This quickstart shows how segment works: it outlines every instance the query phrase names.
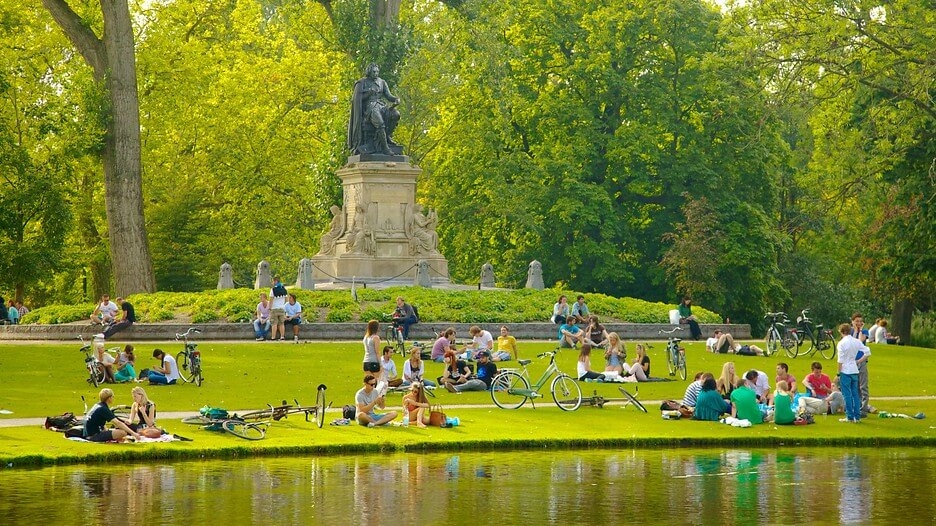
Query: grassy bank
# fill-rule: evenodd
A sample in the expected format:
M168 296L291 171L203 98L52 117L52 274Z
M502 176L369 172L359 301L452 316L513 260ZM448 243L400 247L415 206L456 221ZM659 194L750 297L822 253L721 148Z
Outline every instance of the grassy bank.
M460 406L491 403L489 393L453 394L441 391L434 401L442 404L449 415L460 417L461 426L451 429L382 428L369 430L356 425L318 429L300 418L274 423L263 442L250 442L169 420L159 420L167 430L193 438L194 442L112 445L95 445L66 441L61 435L34 427L0 428L0 460L13 466L158 458L242 457L251 455L330 454L363 451L457 449L484 449L607 446L739 445L934 444L932 420L869 419L856 426L839 423L837 418L819 418L813 426L756 426L746 430L713 423L662 420L656 406L646 414L611 404L603 409L584 407L573 413L560 412L551 402L547 391L535 410L527 406L515 411ZM201 388L190 385L146 388L160 411L195 411L204 404L235 410L258 408L285 399L313 403L317 384L325 383L334 408L350 402L361 383L361 343L319 344L228 344L208 342L200 345L204 357L206 381ZM81 356L74 345L0 345L0 368L5 371L0 407L15 412L0 418L42 417L67 411L82 412L80 395L94 401L97 391L84 381ZM871 397L932 396L933 371L922 365L931 351L906 347L875 346L871 370ZM757 368L773 375L777 361L787 361L797 379L806 374L811 358L728 357L705 352L700 342L687 344L689 370L708 370L718 375L726 359L734 359L738 370ZM688 382L675 381L638 384L642 400L680 399ZM875 402L880 409L911 414L921 411L936 417L936 401L903 399ZM618 398L617 384L580 383L586 396L595 391L608 398ZM653 344L650 354L654 376L666 375L662 344ZM521 354L527 358L550 348L551 344L521 342ZM558 361L564 371L575 371L575 353L565 350ZM130 403L130 385L113 386L119 403ZM137 347L141 365L149 365L153 345ZM534 380L546 365L541 359L530 366ZM441 374L441 365L429 364L428 377ZM387 404L398 406L400 395L390 395ZM821 360L829 372L835 372L835 362ZM162 347L175 354L176 343ZM329 412L327 422L340 416Z

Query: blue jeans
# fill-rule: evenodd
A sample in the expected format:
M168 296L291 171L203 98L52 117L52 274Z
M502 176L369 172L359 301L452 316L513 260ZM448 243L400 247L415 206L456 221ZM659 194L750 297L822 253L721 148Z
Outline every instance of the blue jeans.
M845 409L846 417L850 420L860 420L860 408L861 404L858 385L859 385L858 374L840 374L839 378L841 391L845 401Z
M153 371L148 372L148 378L150 383L153 384L172 385L176 383L176 379L169 382L164 374Z
M255 333L256 338L264 338L266 334L270 331L271 327L271 323L269 319L262 323L259 319L254 319L253 326ZM263 324L261 327L261 323Z

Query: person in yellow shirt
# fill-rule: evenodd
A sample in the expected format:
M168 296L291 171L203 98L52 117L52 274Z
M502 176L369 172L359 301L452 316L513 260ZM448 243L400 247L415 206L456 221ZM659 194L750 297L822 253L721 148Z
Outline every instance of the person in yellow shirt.
M493 353L492 360L495 361L510 361L513 357L519 359L515 337L509 334L508 328L505 326L500 327L500 335L497 340L497 351Z

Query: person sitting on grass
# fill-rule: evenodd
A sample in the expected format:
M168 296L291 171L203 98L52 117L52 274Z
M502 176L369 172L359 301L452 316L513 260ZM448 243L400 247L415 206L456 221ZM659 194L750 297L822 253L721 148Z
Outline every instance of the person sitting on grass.
M832 380L831 386L831 390L827 396L823 398L808 396L803 396L798 398L798 414L807 413L813 415L832 415L844 412L845 403L844 398L838 387L838 380Z
M510 361L514 357L519 360L519 355L515 337L509 334L509 329L505 326L500 326L500 335L497 340L497 351L491 354L494 362L503 361Z
M99 402L94 405L85 418L82 434L84 439L94 442L108 442L112 441L121 442L129 435L137 439L142 437L114 415L110 408L114 395L112 389L106 388L99 392ZM110 423L117 429L105 429L106 423Z
M477 326L471 326L469 329L469 333L472 337L472 342L466 346L466 351L463 357L465 359L477 359L477 354L483 351L491 351L493 348L493 336L489 331L484 330Z
M587 343L591 345L593 349L598 348L606 348L609 344L609 335L604 326L600 323L597 315L590 315L587 320L587 325L584 331L584 335L582 339L583 343Z
M455 329L450 327L444 331L434 343L431 352L430 358L435 362L443 362L445 354L449 352L455 353L455 347L454 345L456 333Z
M356 410L357 408L356 416L358 423L363 426L372 427L380 426L388 423L394 420L397 416L397 411L390 411L384 414L375 412L375 408L385 409L385 398L383 393L376 390L377 380L375 376L371 374L364 375L364 386L355 394Z
M788 391L794 393L797 391L797 386L795 377L789 373L788 365L783 362L779 362L776 368L776 373L775 384L779 385L779 381L785 381L788 386Z
M753 387L757 379L757 371L752 370L747 373L745 377L737 379L735 387L731 393L732 412L731 416L738 419L744 419L749 421L753 424L758 424L763 423L764 415L758 406L757 397Z
M163 350L156 348L153 352L153 357L161 363L148 372L148 378L151 385L174 385L181 378L176 361L171 355L166 354Z
M429 413L430 405L424 391L422 384L417 382L411 384L411 390L403 397L402 404L404 409L404 413L408 413L410 422L416 422L416 426L420 428L426 428L429 423Z
M774 407L773 418L774 423L778 425L788 425L792 424L796 418L792 406L792 401L793 395L787 382L783 380L779 380L776 384L776 390L770 404Z
M693 380L686 388L681 404L681 406L689 409L693 409L697 402L697 398L700 392L706 376L712 377L714 382L714 375L710 373L697 372L694 376Z
M129 427L140 434L149 438L157 438L163 434L162 430L156 426L156 414L155 403L148 399L146 392L142 387L136 386L131 390L131 394L134 400L130 410L130 418Z
M625 346L616 332L612 332L608 334L608 346L605 352L606 365L605 372L612 371L616 372L620 375L623 374L624 367L626 363L627 355Z
M559 347L564 348L578 348L578 344L584 335L584 333L573 321L569 320L560 325L558 332Z
M577 376L579 381L591 380L604 381L605 379L605 375L596 372L591 369L590 358L592 347L589 343L583 343L577 362Z
M832 386L830 377L822 372L823 367L820 362L816 361L811 364L811 373L803 378L803 384L806 389L806 395L815 398L823 399L829 396L832 391Z
M425 367L421 357L421 350L418 348L413 348L410 352L410 357L404 364L403 380L402 385L408 386L414 383L420 383L425 387L435 387L435 383L424 379Z
M715 378L711 373L707 373L702 381L700 391L695 401L693 416L693 420L714 421L719 421L722 415L732 411L729 403L725 400L717 390Z
M643 344L636 344L636 355L633 364L629 366L624 364L623 369L625 376L632 376L639 382L647 382L650 376L650 359L646 352Z
M737 384L739 377L737 376L734 362L724 362L720 377L716 380L717 389L724 399L730 399L731 394Z
M480 351L477 356L478 360L476 377L467 379L466 381L459 383L446 383L444 387L451 392L459 393L467 391L484 391L489 390L494 377L497 373L497 367L491 360L491 354L487 351Z
M117 362L117 370L114 374L114 378L117 383L123 383L135 380L137 376L135 369L135 360L134 347L128 343L119 356Z
M393 350L392 346L384 346L382 350L382 354L380 360L381 370L379 374L379 380L384 382L390 387L397 387L403 384L402 378L399 378L396 366L392 358Z
M94 350L95 360L101 364L105 373L105 383L116 383L114 375L114 365L116 360L110 353L106 352L104 342L101 340L96 338L94 344Z
M461 385L467 382L470 377L471 373L465 361L458 359L454 351L446 351L443 360L445 367L441 381L443 386L449 391L453 391L454 386Z

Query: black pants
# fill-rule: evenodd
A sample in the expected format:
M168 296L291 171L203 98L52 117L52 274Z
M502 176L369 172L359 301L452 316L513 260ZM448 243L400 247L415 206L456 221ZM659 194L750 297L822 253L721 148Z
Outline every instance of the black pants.
M106 339L119 332L127 328L133 324L127 320L123 320L110 325L103 332L105 340Z
M696 320L690 320L692 319L686 321L689 324L691 335L694 340L698 340L701 338L702 332L698 323Z

